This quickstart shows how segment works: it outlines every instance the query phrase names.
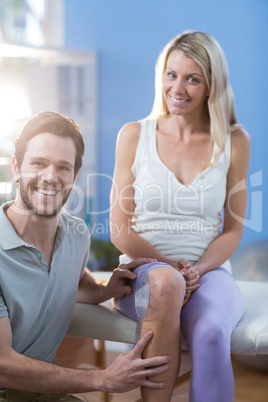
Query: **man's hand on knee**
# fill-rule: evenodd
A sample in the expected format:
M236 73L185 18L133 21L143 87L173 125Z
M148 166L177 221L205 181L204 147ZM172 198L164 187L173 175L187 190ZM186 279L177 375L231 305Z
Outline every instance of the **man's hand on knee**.
M120 298L127 294L132 294L133 292L130 283L131 280L135 280L137 277L137 275L131 271L141 265L147 264L156 260L149 258L139 258L127 263L121 264L114 270L112 275L106 287L110 298L114 297L116 298Z
M153 335L152 331L148 331L140 340L132 350L118 356L114 362L106 369L102 372L103 380L107 392L127 392L137 387L146 387L158 389L162 389L166 386L166 382L157 382L149 380L148 377L154 376L163 373L171 368L171 358L167 356L160 356L144 359L142 357L142 352L152 337Z

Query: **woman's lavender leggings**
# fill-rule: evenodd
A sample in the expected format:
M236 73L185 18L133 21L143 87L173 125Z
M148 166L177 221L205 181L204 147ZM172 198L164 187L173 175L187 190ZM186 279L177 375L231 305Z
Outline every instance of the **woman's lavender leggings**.
M189 402L234 402L234 381L230 353L230 341L232 332L242 316L244 307L242 295L231 274L225 268L218 268L200 277L200 288L191 295L191 299L181 311L181 331L190 352L192 361L192 370ZM133 286L134 294L115 300L115 305L120 311L136 321L139 335L142 319L147 311L150 299L150 290L149 271L157 267L168 265L159 262L155 262L141 266L134 270L138 275L138 279L134 281Z

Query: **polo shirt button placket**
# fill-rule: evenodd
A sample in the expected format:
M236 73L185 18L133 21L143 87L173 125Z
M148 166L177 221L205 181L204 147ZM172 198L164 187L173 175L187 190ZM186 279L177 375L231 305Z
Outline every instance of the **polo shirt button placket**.
M47 262L43 254L40 254L40 260L43 266L47 271L48 269Z

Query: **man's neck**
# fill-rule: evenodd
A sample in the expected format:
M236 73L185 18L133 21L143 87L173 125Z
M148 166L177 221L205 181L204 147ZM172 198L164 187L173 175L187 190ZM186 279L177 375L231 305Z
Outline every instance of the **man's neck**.
M49 264L51 262L57 229L60 217L60 213L54 217L41 217L36 215L26 214L19 213L16 210L16 203L13 203L10 207L5 210L6 215L10 221L18 235L23 241L37 248L45 254Z

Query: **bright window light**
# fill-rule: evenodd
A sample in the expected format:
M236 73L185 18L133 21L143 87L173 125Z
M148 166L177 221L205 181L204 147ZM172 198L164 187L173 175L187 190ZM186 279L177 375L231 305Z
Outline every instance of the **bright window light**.
M12 188L12 184L9 182L0 182L0 195L9 196L11 195L13 189Z
M29 101L29 97L26 92L24 88L17 83L13 81L9 80L4 80L0 79L1 94L0 95L0 122L1 126L0 135L0 141L9 138L14 128L14 123L24 119L29 116L30 116L31 112Z

